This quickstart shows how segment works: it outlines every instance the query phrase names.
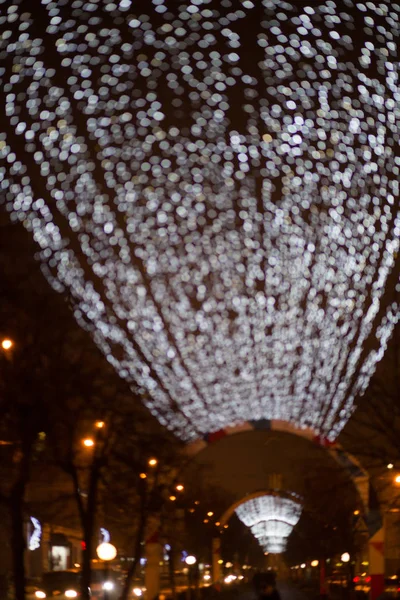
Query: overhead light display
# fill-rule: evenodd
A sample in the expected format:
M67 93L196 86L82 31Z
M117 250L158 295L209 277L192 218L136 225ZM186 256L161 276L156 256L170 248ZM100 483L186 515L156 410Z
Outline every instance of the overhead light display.
M251 531L258 541L264 551L273 554L278 554L285 551L288 538L299 521L302 511L302 507L297 496L291 498L274 495L263 495L247 501L238 506L235 512L238 517Z
M332 441L352 414L354 398L366 388L400 313L395 299L394 266L400 243L399 180L398 47L400 4L391 2L243 0L134 1L128 0L73 1L45 0L32 6L23 0L1 0L1 111L7 116L0 129L0 197L14 222L20 221L33 236L47 278L56 290L69 293L78 323L92 332L93 338L123 379L133 384L158 420L187 441L247 420L276 419L311 428Z

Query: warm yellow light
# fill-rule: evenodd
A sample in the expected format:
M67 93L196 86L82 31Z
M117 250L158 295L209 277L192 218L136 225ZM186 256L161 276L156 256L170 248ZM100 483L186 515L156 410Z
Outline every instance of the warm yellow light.
M148 462L149 466L153 467L157 466L158 462L156 458L150 458Z
M318 567L319 563L319 561L317 560L313 560L311 563L311 567Z
M103 542L96 548L96 552L99 559L104 561L108 561L113 560L116 558L117 554L117 550L115 546L114 545L107 542Z
M195 505L199 505L200 504L200 500L199 502L198 500L194 502Z
M196 511L194 510L196 509L193 508L189 509L190 514L191 513L194 513Z
M227 523L225 526L224 524L224 528L227 529L229 527Z
M13 341L9 339L3 339L1 343L3 350L10 350L13 346Z
M176 496L172 495L169 497L170 501L176 501Z
M360 510L356 510L352 513L356 516L358 516L360 514Z
M89 438L83 440L83 445L88 448L92 447L94 446L94 442L93 439Z
M215 514L211 511L209 511L207 514L208 517L211 517Z
M209 523L209 519L205 519L204 518L203 523L207 524L205 523Z
M221 558L219 561L218 559L218 564L223 564L223 560Z
M398 485L400 485L400 475L397 475L394 480L394 482Z
M220 526L220 522L216 522L215 524L217 527Z
M96 421L95 426L96 424L96 427L100 429L105 427L105 422L103 421Z
M143 472L144 473L140 473L140 477L141 479L145 479L147 478L147 474Z
M184 490L184 486L182 484L178 484L176 487L176 490L180 492Z
M391 463L390 462L387 466L388 469L393 469L394 467L395 466Z

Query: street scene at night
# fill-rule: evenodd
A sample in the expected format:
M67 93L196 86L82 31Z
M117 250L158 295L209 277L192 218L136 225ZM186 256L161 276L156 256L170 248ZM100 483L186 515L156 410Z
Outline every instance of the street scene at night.
M0 600L347 600L400 599L400 95L399 72L400 2L373 0L0 0Z

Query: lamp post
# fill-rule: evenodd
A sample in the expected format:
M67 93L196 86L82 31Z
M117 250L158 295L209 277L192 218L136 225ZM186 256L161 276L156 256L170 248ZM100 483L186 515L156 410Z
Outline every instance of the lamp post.
M188 568L188 600L191 600L192 594L192 581L193 569L197 562L196 556L190 555L186 557L185 562L187 564Z
M117 551L116 547L112 544L107 542L102 542L96 549L97 556L100 560L104 561L104 567L103 590L103 596L104 600L108 600L108 593L112 587L108 581L108 570L109 562L115 559L117 555Z

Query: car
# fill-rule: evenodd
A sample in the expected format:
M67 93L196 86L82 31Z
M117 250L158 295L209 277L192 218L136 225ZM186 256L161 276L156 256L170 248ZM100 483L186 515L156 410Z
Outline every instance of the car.
M57 571L47 572L42 575L42 578L37 590L35 592L36 599L43 600L50 597L57 596L61 600L65 599L70 600L80 596L80 573L76 570L67 570L65 571Z

